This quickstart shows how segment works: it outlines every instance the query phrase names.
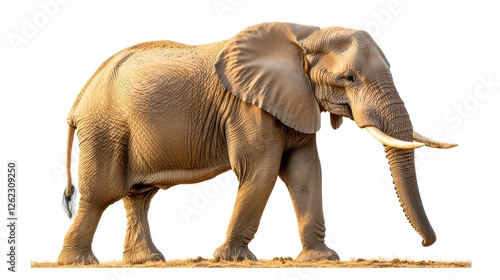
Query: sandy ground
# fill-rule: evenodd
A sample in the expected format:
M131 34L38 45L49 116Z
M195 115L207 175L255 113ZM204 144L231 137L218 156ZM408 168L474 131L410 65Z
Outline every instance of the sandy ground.
M399 260L401 259L386 260L382 259L372 260L359 259L346 261L326 261L328 260L309 262L303 263L294 261L292 258L277 257L271 260L247 261L236 262L211 259L206 259L199 257L198 258L183 260L173 260L162 262L150 262L138 265L134 265L124 264L120 261L102 263L98 265L82 266L75 265L67 266L61 266L56 263L46 262L32 262L32 268L61 268L76 267L99 268L116 268L129 267L140 268L144 267L167 268L177 267L192 268L202 267L203 268L282 268L297 267L320 268L471 268L471 261L433 261L429 260L425 261Z

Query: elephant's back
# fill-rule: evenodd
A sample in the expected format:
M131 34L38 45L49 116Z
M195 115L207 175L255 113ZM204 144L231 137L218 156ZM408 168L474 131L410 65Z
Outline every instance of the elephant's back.
M199 70L200 56L199 52L193 50L197 46L191 46L172 41L155 41L142 43L129 47L117 53L105 61L97 70L82 89L75 102L69 117L70 122L73 126L75 115L82 111L86 111L86 107L94 107L98 105L105 107L119 107L124 105L140 107L144 98L154 98L154 94L158 93L157 89L174 88L179 86L182 82L195 76Z

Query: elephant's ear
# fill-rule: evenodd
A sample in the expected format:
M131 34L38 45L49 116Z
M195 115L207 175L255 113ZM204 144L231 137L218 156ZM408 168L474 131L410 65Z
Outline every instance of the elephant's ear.
M312 134L318 131L320 127L320 109L313 92L312 87L306 73L305 52L298 42L320 28L288 23L264 23L247 28L228 41L225 47L220 54L215 65L218 76L223 85L231 92L243 100L259 107L276 117L284 124L300 132Z

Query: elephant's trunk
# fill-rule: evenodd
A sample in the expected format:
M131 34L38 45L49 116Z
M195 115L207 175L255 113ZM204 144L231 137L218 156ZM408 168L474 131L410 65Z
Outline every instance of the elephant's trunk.
M419 191L414 164L414 150L402 150L386 146L385 150L389 163L395 189L404 212L410 223L421 236L423 238L422 243L423 246L431 246L436 240L436 236L432 227L428 219L423 206Z
M386 156L389 163L395 189L404 212L410 223L423 239L422 246L431 246L436 240L436 236L430 224L424 209L420 195L416 175L413 149L401 149L388 146L385 147ZM413 127L409 116L406 109L395 88L392 86L388 93L381 111L381 120L380 122L383 132L397 139L410 142L413 141Z
M384 144L396 192L406 216L411 224L415 229L423 238L422 242L423 246L430 246L435 242L436 236L430 224L425 212L420 195L416 176L414 158L414 150L410 147L396 148ZM360 127L367 127L372 126L378 128L384 134L390 137L410 143L413 141L413 127L406 109L403 102L400 98L390 78L390 82L380 83L371 86L371 92L378 96L382 96L371 104L365 99L362 106L363 110L359 110L355 113L354 118Z

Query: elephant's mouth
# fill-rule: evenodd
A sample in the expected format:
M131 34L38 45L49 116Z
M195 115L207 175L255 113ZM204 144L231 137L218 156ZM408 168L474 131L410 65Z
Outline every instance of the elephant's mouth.
M445 143L434 140L426 137L422 135L415 131L413 133L413 138L414 142L410 142L397 139L386 134L381 130L374 126L367 125L362 127L368 131L372 136L383 144L392 147L400 149L413 149L418 148L423 146L427 146L435 148L451 148L457 146L457 144L451 143ZM352 120L354 120L353 113L351 107L346 103L335 103L331 102L326 102L326 107L324 111L327 111L338 116L350 118Z
M351 108L348 104L342 104L330 103L329 101L327 111L331 113L342 117L346 117L352 120L354 120L353 114Z

